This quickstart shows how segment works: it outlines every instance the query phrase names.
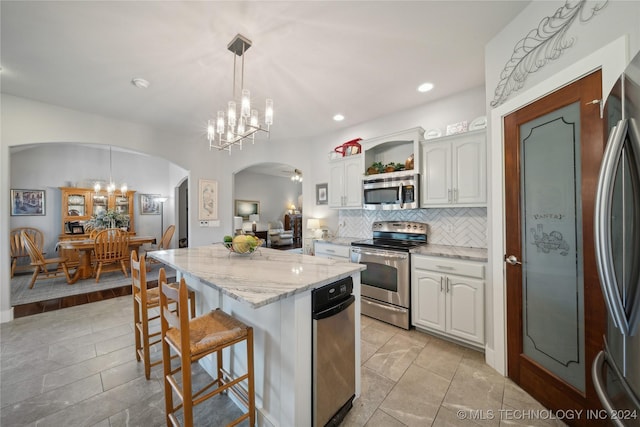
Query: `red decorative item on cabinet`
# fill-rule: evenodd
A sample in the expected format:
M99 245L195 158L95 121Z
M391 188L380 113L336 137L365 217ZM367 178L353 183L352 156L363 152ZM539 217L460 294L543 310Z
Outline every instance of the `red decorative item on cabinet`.
M336 147L335 147L334 151L340 153L343 157L361 153L361 145L357 142L362 140L362 138L356 138Z

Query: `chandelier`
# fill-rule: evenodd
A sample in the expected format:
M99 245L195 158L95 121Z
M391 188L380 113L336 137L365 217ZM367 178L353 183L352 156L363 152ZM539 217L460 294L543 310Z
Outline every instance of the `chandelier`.
M265 132L269 135L270 127L273 123L273 99L266 99L264 115L264 126L259 123L258 109L253 109L251 104L250 91L244 87L244 55L251 45L251 41L238 33L227 47L234 55L233 80L233 99L228 102L227 111L218 111L216 120L209 119L207 125L207 137L210 149L227 150L231 153L231 147L237 145L241 150L243 141L247 139L255 142L255 134L259 131ZM239 83L241 96L239 102L240 106L239 111L235 108L237 104L236 91L237 87L236 78L237 72L236 68L237 56L242 58Z
M297 169L294 169L294 171L290 179L295 182L302 182L303 180L303 176L301 171Z
M112 148L110 144L109 149L109 182L106 187L106 190L109 195L114 193L116 189L116 185L112 178ZM94 192L98 194L101 190L101 184L98 180L94 185ZM128 190L126 183L123 183L120 187L120 191L123 196Z

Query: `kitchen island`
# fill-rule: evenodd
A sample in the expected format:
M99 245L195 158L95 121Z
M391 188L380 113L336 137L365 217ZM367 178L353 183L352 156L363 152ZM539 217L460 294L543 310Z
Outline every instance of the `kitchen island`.
M311 290L349 276L353 277L355 302L355 336L356 398L360 393L360 272L364 269L363 265L262 248L250 255L231 254L221 243L207 246L149 252L149 256L176 270L179 278L184 277L188 285L197 292L197 314L219 307L254 328L255 380L257 419L260 426L293 426L311 425L312 337ZM233 371L244 372L246 365L246 356L241 349L234 349L233 358L225 357L225 366ZM214 372L215 358L210 358L204 366L210 373Z

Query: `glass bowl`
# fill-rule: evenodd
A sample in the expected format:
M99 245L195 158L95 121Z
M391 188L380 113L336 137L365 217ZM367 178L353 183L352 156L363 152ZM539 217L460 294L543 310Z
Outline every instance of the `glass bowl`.
M264 241L263 239L255 238L253 243L249 242L223 242L223 245L232 253L247 255L254 253L256 251L263 245Z

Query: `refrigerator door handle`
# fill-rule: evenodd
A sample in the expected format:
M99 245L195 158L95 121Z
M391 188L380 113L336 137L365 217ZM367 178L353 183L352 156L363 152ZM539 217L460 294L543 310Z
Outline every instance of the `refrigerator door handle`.
M608 139L599 173L596 195L594 220L595 230L594 236L596 261L602 290L608 310L615 325L623 335L629 335L629 322L623 305L614 270L612 250L611 221L613 191L616 173L623 147L624 140L628 127L628 120L621 120L612 129Z
M633 118L628 119L628 132L630 137L632 160L632 164L631 170L635 169L635 180L631 186L634 193L633 199L634 203L634 212L640 212L640 130L637 121ZM628 303L631 305L629 312L629 332L632 337L637 333L640 322L640 277L635 285L635 295L630 295L635 300Z
M604 366L605 355L604 351L600 351L595 358L592 367L592 378L594 387L599 399L607 413L608 414L615 414L617 413L605 391L605 381L602 375L602 371ZM625 425L619 417L609 417L612 424L618 427L625 427Z

